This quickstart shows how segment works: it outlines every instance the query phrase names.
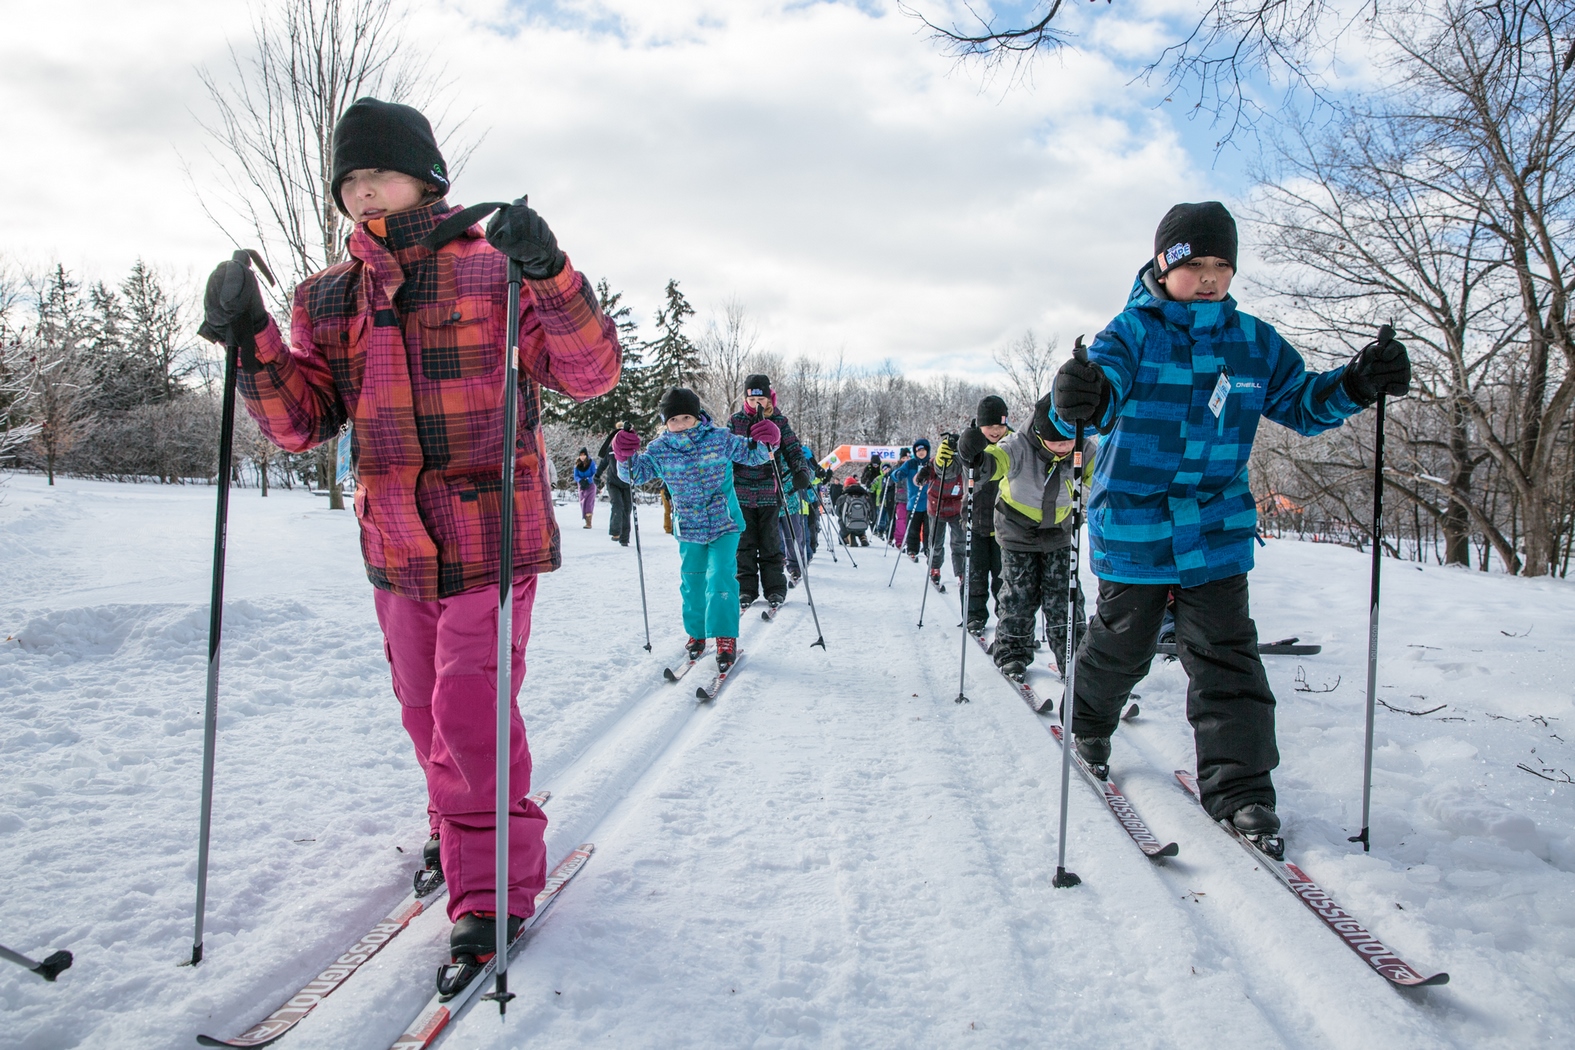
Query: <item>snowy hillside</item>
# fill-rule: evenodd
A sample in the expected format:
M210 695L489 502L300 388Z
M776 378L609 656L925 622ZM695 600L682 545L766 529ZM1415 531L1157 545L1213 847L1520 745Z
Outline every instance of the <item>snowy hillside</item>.
M932 595L919 630L920 570L871 548L833 565L823 551L811 577L829 650L810 649L815 631L800 588L774 625L746 617L739 676L713 707L659 678L678 652L676 549L652 510L642 520L655 652L644 653L634 553L607 541L605 503L589 533L563 508L565 568L542 581L522 701L555 858L588 839L598 850L510 970L517 999L503 1022L487 1003L461 1016L444 1045L456 1047L1386 1047L1570 1046L1575 1022L1575 586L1386 562L1377 736L1372 854L1346 843L1359 824L1368 559L1348 549L1276 541L1260 552L1253 608L1265 641L1295 634L1325 647L1318 657L1265 659L1279 700L1280 796L1290 857L1412 964L1453 975L1447 987L1395 992L1203 816L1171 774L1192 764L1180 666L1160 662L1140 688L1142 715L1116 735L1112 772L1156 834L1180 842L1179 858L1147 862L1085 784L1073 778L1068 862L1085 884L1052 889L1060 756L1046 728L969 646L966 705L954 705L961 641L954 595ZM188 1048L198 1032L234 1036L339 955L406 892L424 830L422 781L400 725L350 516L301 491L234 496L206 962L186 968L192 925L213 490L10 477L0 494L0 849L7 861L0 943L36 956L64 946L78 961L54 986L10 965L0 969L0 1047ZM427 997L448 933L442 912L422 916L277 1045L355 1050L387 1047Z

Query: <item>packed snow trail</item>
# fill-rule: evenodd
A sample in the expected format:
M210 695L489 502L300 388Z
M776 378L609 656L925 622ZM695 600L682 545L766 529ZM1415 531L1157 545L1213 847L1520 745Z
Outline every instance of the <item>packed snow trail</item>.
M1073 779L1068 863L1085 885L1052 890L1059 753L1042 723L971 649L967 705L957 706L957 596L930 594L924 629L914 627L923 586L918 566L873 557L811 566L829 652L820 652L799 590L774 624L744 618L741 672L712 706L659 676L678 651L676 546L653 527L645 539L654 651L645 654L633 557L605 537L605 505L593 531L563 512L565 569L542 579L522 699L539 787L553 789L549 855L594 838L598 853L512 967L510 1012L471 1010L445 1046L993 1046L1519 1046L1567 1043L1575 1032L1575 788L1522 771L1575 772L1569 652L1575 651L1575 587L1390 562L1379 694L1397 710L1379 709L1372 855L1343 841L1359 817L1367 559L1337 547L1271 541L1253 578L1254 612L1266 639L1294 634L1325 648L1319 657L1265 659L1279 700L1281 806L1291 855L1366 925L1418 966L1451 971L1449 987L1399 995L1370 971L1197 810L1170 773L1192 765L1180 666L1159 661L1141 686L1143 718L1117 731L1111 772L1158 835L1180 841L1181 856L1158 867L1141 857L1086 784ZM179 1047L300 985L404 894L424 832L422 784L397 716L350 516L297 491L234 497L207 962L179 968L189 948L212 490L13 478L0 493L0 739L7 789L0 801L0 846L26 876L0 902L0 927L20 951L71 948L78 961L55 985L0 971L1 1047ZM423 915L279 1045L342 1048L383 1047L424 998L446 948L447 922ZM1042 694L1059 692L1042 659L1031 676Z

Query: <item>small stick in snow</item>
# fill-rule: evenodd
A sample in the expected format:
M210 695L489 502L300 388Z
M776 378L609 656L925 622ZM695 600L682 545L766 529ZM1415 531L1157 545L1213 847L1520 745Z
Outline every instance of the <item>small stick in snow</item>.
M1396 707L1387 703L1380 698L1376 702L1388 710L1413 716L1422 716L1434 713L1448 707L1448 704L1442 704L1434 708L1423 711L1417 711Z

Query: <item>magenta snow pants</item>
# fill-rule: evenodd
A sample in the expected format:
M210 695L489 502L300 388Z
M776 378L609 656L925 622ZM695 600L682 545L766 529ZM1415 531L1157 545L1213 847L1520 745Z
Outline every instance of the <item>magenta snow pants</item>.
M906 503L899 502L896 509L895 528L892 537L892 545L901 548L905 541L908 518L908 509Z
M594 485L588 485L579 492L581 515L592 515L595 508L597 490Z
M439 834L443 874L451 892L447 908L451 921L470 911L495 911L496 702L497 682L497 587L488 585L432 602L405 598L380 589L373 594L403 721L427 780L431 829ZM524 727L516 702L511 701L510 786L514 800L509 827L509 915L530 916L545 881L545 813L525 797L530 791L531 762ZM516 698L525 674L524 656L537 580L534 575L515 583L513 610L512 691Z

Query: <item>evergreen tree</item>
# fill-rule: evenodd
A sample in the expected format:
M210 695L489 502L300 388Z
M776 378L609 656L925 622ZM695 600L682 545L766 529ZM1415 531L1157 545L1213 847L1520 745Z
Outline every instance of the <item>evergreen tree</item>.
M654 373L655 397L659 398L663 389L675 386L698 388L705 378L702 358L699 348L688 337L684 330L685 323L695 312L680 290L677 279L670 279L665 289L665 305L656 313L656 324L660 335L646 348L654 353L651 367Z

